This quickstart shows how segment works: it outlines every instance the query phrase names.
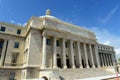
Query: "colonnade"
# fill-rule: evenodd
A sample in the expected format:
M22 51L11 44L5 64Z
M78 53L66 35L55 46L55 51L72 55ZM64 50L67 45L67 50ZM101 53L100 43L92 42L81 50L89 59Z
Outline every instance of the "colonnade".
M114 58L112 57L114 57L112 53L107 53L99 52L100 61L100 65L101 67L108 66L113 66L114 62Z
M71 68L76 68L75 60L79 61L78 62L79 68L83 68L83 62L85 63L85 67L87 68L92 67L92 68L96 67L100 67L99 59L97 58L99 58L98 55L98 51L96 50L97 46L98 45L94 44L82 42L83 48L83 50L81 47L81 42L72 40L72 39L67 40L67 39L62 38L61 41L62 54L61 52L62 56L61 60L62 59L63 59L62 62L63 60L62 64L62 68L68 68L67 62L66 61L66 57L67 59L66 54L67 54L65 50L66 50L65 44L66 40L69 41L69 51L70 49L69 56L70 54L69 60L71 64ZM47 47L46 49L47 45L46 44L47 37L45 36L43 36L43 41L42 56L42 63L41 68L48 68L46 67L47 65L47 60L46 62L47 58L46 60L47 55L46 51ZM53 45L52 43L53 49L53 68L58 68L57 63L57 49L56 51L57 47L56 45L57 37L52 37L53 39L52 38ZM77 56L75 56L73 44L75 41L76 43L75 47L76 45L76 48ZM84 51L82 53L81 49L82 50ZM91 65L90 67L90 63L91 61ZM79 58L76 58L77 57Z

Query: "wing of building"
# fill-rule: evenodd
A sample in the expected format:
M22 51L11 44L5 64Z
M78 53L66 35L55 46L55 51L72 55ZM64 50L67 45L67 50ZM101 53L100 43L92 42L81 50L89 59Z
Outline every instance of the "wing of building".
M80 78L84 78L89 76L82 76L79 74L83 74L84 70L86 70L91 71L89 75L97 69L100 71L103 70L100 68L111 67L115 64L115 55L114 48L111 46L99 44L96 40L95 34L92 32L88 30L72 24L62 21L55 17L50 15L50 11L48 10L47 9L46 15L38 17L33 17L30 19L25 27L20 26L12 24L0 22L0 79L5 80L12 80L17 79L15 80L31 79L40 78L42 77L47 78L50 80L50 78L56 77L58 78L54 80L70 80L67 74L69 74L69 76L73 75L73 79L71 79L71 80L75 79L74 75L78 75ZM100 73L99 74L95 73L99 77ZM92 75L92 77L95 77L95 75Z

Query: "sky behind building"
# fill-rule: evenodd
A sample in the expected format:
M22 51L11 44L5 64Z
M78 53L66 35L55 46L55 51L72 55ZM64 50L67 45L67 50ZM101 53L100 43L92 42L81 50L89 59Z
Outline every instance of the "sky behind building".
M120 27L120 0L0 0L0 21L2 22L6 22L21 25L25 25L30 18L30 17L35 16L39 17L40 16L45 15L45 11L46 9L50 9L52 14L50 14L62 20L79 26L92 30L96 34L98 41L99 42L105 44L114 46L117 54L117 57L120 57Z

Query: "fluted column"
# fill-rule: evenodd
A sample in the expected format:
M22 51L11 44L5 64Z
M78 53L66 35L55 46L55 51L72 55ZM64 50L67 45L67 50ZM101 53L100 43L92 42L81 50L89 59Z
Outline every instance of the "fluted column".
M56 45L56 37L53 37L53 68L57 68L57 58Z
M95 68L94 60L93 56L93 52L91 46L91 44L89 44L90 55L92 62L92 67Z
M3 61L5 54L6 47L7 43L7 40L4 40L3 46L1 54L0 65L1 67L3 65Z
M71 60L72 68L75 68L74 56L73 47L73 42L74 41L70 40L70 54L71 52L70 56L71 54Z
M42 55L42 64L41 68L44 68L42 69L46 68L46 55L47 57L46 50L46 36L43 36L43 42Z
M88 61L88 57L87 52L86 45L87 44L83 43L84 44L84 48L85 56L86 63L86 67L89 68Z
M79 67L82 68L83 68L82 62L81 53L80 43L78 41L77 43L77 49L79 62Z
M98 46L97 45L93 46L95 47L95 52L97 63L98 67L100 67L100 60L98 54Z
M62 49L63 61L63 68L67 68L66 63L66 57L65 44L65 39L63 37L62 42Z

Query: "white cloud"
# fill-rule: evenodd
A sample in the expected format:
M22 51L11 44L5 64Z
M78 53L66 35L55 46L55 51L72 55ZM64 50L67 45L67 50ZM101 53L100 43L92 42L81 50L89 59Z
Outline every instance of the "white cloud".
M91 29L96 35L97 40L98 38L98 42L104 44L113 46L115 49L116 54L117 58L120 58L120 37L109 32L108 30L104 29L99 29L95 27L92 27Z
M100 20L100 22L104 23L105 24L106 23L110 20L117 10L118 10L119 6L115 6L107 15L106 17Z
M111 41L107 40L102 44L109 45L111 44Z

